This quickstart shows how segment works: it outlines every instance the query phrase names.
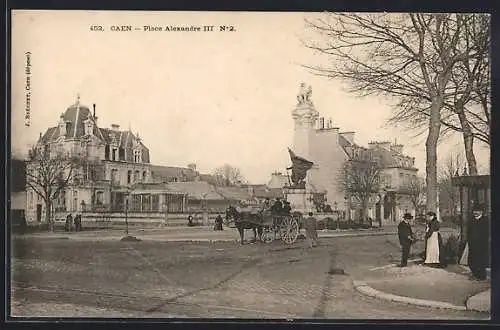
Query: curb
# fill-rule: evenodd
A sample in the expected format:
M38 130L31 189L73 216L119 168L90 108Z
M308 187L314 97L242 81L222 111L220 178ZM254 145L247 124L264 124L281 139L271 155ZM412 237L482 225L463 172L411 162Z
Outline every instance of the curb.
M466 306L467 310L479 312L484 312L491 313L491 288L486 290L468 298L466 302Z
M466 311L468 307L464 306L460 306L449 303L437 301L419 299L402 296L395 295L386 293L375 289L371 287L364 282L360 281L353 281L353 284L356 290L364 295L383 300L391 301L396 302L425 307L440 309L448 309L460 311Z

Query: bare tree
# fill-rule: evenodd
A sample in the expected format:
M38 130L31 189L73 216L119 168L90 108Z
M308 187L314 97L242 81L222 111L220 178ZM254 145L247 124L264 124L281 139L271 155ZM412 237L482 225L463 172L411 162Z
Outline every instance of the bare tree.
M224 164L224 165L219 167L215 169L213 173L215 180L216 185L221 186L230 186L243 183L244 179L240 169L236 167L232 166L228 164Z
M46 220L49 225L49 229L53 230L52 208L53 202L70 183L73 177L74 171L78 166L79 162L78 159L68 156L62 153L51 153L49 149L44 147L40 148L35 147L30 151L27 164L26 177L26 183L37 195L41 197L45 204L45 212Z
M352 159L344 163L340 176L341 188L347 194L348 198L353 198L358 201L361 207L362 214L361 215L361 221L365 220L367 216L368 203L371 196L379 191L379 178L380 168L376 162L369 160L362 160Z
M367 14L337 13L308 23L324 38L324 42L309 43L305 46L329 56L329 64L322 66L307 66L316 74L345 81L350 86L349 91L361 96L376 95L387 96L396 101L394 105L397 110L393 117L393 121L402 122L425 129L427 133L426 146L426 171L427 209L435 212L437 208L437 144L441 134L442 119L441 112L445 105L453 71L456 66L469 58L477 56L477 49L465 48L459 46L465 23L474 15L458 14L391 14L387 13Z
M424 179L416 176L409 180L407 184L400 189L400 191L408 196L411 202L416 215L420 207L424 198L425 188Z
M464 158L462 153L456 152L452 152L446 159L441 168L439 180L440 198L440 209L445 210L452 215L455 216L457 215L456 209L460 202L460 198L458 188L452 185L452 178L457 175L461 174L467 163Z

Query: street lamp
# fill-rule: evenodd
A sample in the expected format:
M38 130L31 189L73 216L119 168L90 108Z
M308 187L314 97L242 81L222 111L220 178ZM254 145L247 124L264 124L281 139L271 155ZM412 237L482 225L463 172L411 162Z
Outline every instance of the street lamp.
M125 237L122 238L121 241L139 241L141 240L133 236L129 236L128 219L128 215L129 201L131 189L132 188L128 187L127 186L126 191L124 208L125 216L126 233Z
M128 218L128 216L129 201L130 193L130 188L127 187L126 191L125 202L125 216L126 232L126 236L129 236Z

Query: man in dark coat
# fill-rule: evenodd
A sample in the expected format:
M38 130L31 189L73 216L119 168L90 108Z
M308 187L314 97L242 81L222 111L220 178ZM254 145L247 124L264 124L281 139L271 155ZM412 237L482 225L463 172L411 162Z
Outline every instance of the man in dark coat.
M281 200L278 198L277 198L271 209L273 215L278 215L282 213L282 210L283 206Z
M223 229L223 220L220 214L216 217L215 221L214 230L217 231L222 231Z
M190 226L194 226L193 219L192 215L190 214L188 217L188 221L187 225Z
M73 218L71 214L72 213L69 213L66 218L65 226L65 230L68 231L72 231L73 223Z
M467 236L469 249L468 260L468 264L474 278L478 280L486 280L486 269L489 263L489 219L484 214L484 207L481 205L475 205L473 208L473 215L468 224L468 229Z
M399 223L398 228L398 235L400 244L402 248L402 257L400 267L406 267L410 251L411 244L415 241L414 235L412 229L408 221L414 217L410 213L404 213L403 220Z

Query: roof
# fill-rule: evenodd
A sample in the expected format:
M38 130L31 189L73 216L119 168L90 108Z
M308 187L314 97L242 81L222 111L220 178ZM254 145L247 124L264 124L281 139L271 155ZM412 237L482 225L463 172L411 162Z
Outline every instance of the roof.
M195 179L197 175L197 172L189 168L153 165L149 168L151 168L151 173L153 180L163 182L169 182L173 178L178 178L182 181L191 181Z
M452 180L452 186L467 187L486 188L490 188L491 184L491 179L489 175L480 175L476 176L463 176L453 177Z
M397 152L392 150L388 150L384 148L378 147L377 146L374 150L379 159L379 163L384 167L412 168L410 163L410 167L404 165L406 164L402 163L398 163L398 159L401 159L401 157L406 158L408 157Z
M224 198L231 200L246 200L252 197L251 192L249 188L241 187L218 187L217 190Z
M138 137L128 130L124 131L115 130L107 128L99 128L89 108L80 104L79 101L67 108L65 112L59 117L67 123L69 132L68 137L73 138L80 138L85 136L84 122L90 119L93 123L93 134L104 142L109 144L113 142L113 134L120 148L134 148L134 141L139 142L142 147L146 148L140 141ZM39 141L42 144L56 140L61 136L59 126L57 126L48 128Z
M220 194L216 190L213 186L205 182L199 181L194 181L190 182L170 182L166 184L167 188L171 191L184 192L188 194L190 199L207 200L224 200L225 198Z
M170 187L165 183L136 183L132 185L132 193L140 194L141 193L145 192L149 193L154 192L166 193L179 194L184 194L186 193L176 190L175 190Z

